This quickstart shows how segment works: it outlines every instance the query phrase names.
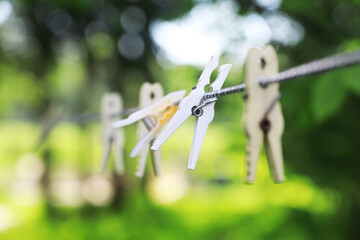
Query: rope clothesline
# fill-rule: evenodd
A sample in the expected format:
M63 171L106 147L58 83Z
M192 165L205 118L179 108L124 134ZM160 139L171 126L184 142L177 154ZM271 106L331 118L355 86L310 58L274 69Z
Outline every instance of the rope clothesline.
M264 87L270 84L278 82L282 82L304 76L308 76L318 74L332 70L340 68L354 65L360 63L360 50L356 50L356 51L348 53L344 53L335 55L321 59L312 61L289 69L268 77L264 77L259 79L259 84ZM220 89L220 90L204 93L203 100L213 99L215 101L220 97L236 93L243 92L246 88L245 82L240 84L236 85ZM80 114L78 115L61 117L54 119L55 122L64 121L83 123L97 121L101 118L99 113L89 113L87 114ZM124 116L132 113L138 110L138 108L129 108L121 112L116 116ZM195 109L201 108L203 106L199 106Z

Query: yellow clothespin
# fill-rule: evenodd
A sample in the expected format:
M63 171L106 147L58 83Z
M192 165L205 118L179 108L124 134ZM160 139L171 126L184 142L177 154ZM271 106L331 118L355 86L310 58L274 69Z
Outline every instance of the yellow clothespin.
M113 123L120 120L120 116L123 109L123 104L121 96L117 93L105 93L102 98L101 114L102 124L102 132L103 150L102 167L102 171L104 172L108 163L110 155L111 147L115 148L114 149L115 157L116 163L115 161L116 170L118 174L124 174L123 144L124 146L124 134L122 130L113 129L112 126Z
M272 46L267 46L262 49L254 48L249 51L245 64L245 74L246 94L243 118L244 129L247 137L246 152L247 171L246 182L251 183L255 181L256 170L261 146L263 141L274 181L278 183L284 181L283 160L281 138L284 127L284 121L279 101L280 95L278 90L279 84L273 83L264 87L259 84L259 78L266 77L278 73L278 61L276 53Z
M163 126L171 119L178 109L178 105L180 101L184 95L186 91L184 90L174 92L170 93L163 97L157 100L153 100L152 104L149 105L135 112L130 115L125 119L116 122L112 124L112 127L115 128L123 127L136 122L142 120L148 130L147 132L142 132L138 135L143 137L139 141L130 153L130 157L138 156L141 152L143 154L140 158L141 164L145 165L147 154L141 151L145 148L149 148L149 144L153 142L158 136ZM141 95L143 93L151 98L151 91L145 88L152 85L149 84L142 87ZM160 169L158 166L160 166L156 160L155 163L155 173L158 174ZM141 165L136 175L140 176L144 173ZM153 92L155 97L155 94L160 95L160 90L158 89L157 92ZM144 106L146 102L146 99L144 99ZM154 87L154 88L158 88L156 84Z
M144 83L140 90L139 105L139 109L143 109L155 103L163 97L163 90L162 86L158 83L151 84L149 83ZM135 175L139 177L143 177L150 148L150 143L151 145L153 140L148 143L145 143L140 153L139 153L137 169ZM140 140L144 138L150 131L154 127L155 123L153 118L149 117L144 121L147 121L147 125L152 125L147 127L144 122L139 122L138 129L138 139ZM154 173L158 176L161 175L161 151L153 152L155 151L150 151Z

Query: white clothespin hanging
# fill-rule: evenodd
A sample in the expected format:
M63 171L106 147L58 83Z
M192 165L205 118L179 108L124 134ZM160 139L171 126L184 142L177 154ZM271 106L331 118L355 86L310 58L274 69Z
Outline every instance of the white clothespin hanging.
M144 147L155 139L158 135L163 126L168 122L178 109L178 104L180 100L185 95L185 90L181 90L174 92L170 93L160 99L156 101L152 104L130 115L126 119L116 122L112 126L113 128L117 128L125 126L136 122L142 120L148 125L153 125L151 126L145 126L150 129L140 140L134 148L130 154L130 157L134 157L140 154L140 153ZM139 157L144 159L144 156ZM145 92L145 90L141 90Z
M155 141L151 149L157 151L162 145L193 112L193 109L203 105L202 111L201 109L198 116L197 116L191 151L188 168L194 169L198 158L205 135L208 126L213 118L214 112L213 108L216 101L210 99L211 103L202 100L202 98L205 93L204 89L210 82L210 75L218 65L218 60L216 57L212 57L204 69L197 84L189 94L189 95L181 100L178 110L163 131ZM232 65L227 64L220 67L220 70L217 79L212 86L213 90L220 89Z
M202 115L196 118L195 124L194 133L192 144L189 161L188 164L188 168L194 170L196 165L205 136L207 129L209 125L212 121L215 113L214 108L216 100L212 99L209 99L202 102L201 105L205 105L202 108ZM226 64L219 67L218 75L216 79L210 86L210 91L220 90L231 68L232 64Z
M102 98L101 114L102 124L102 134L103 148L102 167L102 171L104 172L108 163L110 155L111 148L114 147L115 158L115 162L116 170L118 174L124 174L123 144L124 146L124 134L122 130L117 130L112 128L112 124L116 121L120 120L120 115L123 110L123 103L121 97L118 93L105 93Z
M254 48L249 51L245 64L245 71L246 97L244 109L243 120L244 129L247 137L246 152L247 171L246 182L251 183L255 181L256 170L261 146L263 141L274 181L281 182L285 179L284 175L281 138L284 127L284 121L279 101L280 96L278 91L279 85L277 82L264 87L260 86L259 81L260 77L266 77L278 73L278 60L275 51L272 46L267 46L262 49Z
M163 90L162 86L158 83L151 84L149 83L144 83L140 90L139 105L139 109L143 109L155 103L163 97ZM139 154L138 161L137 169L135 175L139 177L143 177L150 148L150 145L153 140L151 142L145 143ZM138 138L140 141L152 130L147 128L149 127L153 128L155 124L154 119L148 118L147 120L147 124L152 126L146 126L144 122L139 122L138 129ZM151 156L153 168L155 175L157 176L161 175L161 151L155 152L151 151Z

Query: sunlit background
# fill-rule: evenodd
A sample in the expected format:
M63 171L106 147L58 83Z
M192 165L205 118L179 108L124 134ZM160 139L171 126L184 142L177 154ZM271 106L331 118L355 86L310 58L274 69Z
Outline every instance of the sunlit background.
M245 165L245 135L241 124L243 101L241 93L221 98L215 106L216 116L208 130L195 171L188 170L187 166L194 126L194 117L190 118L163 146L162 177L155 177L149 160L144 179L135 177L137 160L127 157L137 141L136 124L125 127L125 160L126 174L119 176L114 172L114 155L105 174L101 174L101 125L99 116L102 95L107 92L120 92L126 108L138 107L139 90L143 82L160 82L166 93L181 89L192 90L211 55L219 56L221 65L230 62L233 66L224 87L243 82L242 68L245 56L250 48L272 44L277 51L281 70L315 59L341 52L350 51L360 47L360 8L358 0L313 0L291 1L271 0L95 0L12 0L0 2L0 239L355 239L360 239L360 160L360 78L360 68L356 66L312 77L303 78L282 84L280 88L285 124L283 142L286 182L277 185L272 182L264 150L260 158L255 185L244 185Z

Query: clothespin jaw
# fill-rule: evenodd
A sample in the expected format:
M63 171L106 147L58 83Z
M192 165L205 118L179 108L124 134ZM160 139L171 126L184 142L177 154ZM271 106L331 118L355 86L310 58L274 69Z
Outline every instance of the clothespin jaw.
M149 83L144 83L140 89L139 104L139 109L143 109L155 103L162 98L164 94L162 86L158 83L151 84ZM139 177L143 177L150 148L150 143L151 145L153 140L149 143L145 143L139 155L138 160L137 170L135 175ZM155 175L157 176L161 175L161 152L160 150L156 152L151 151L151 156L153 168ZM144 138L148 134L150 130L144 123L140 121L138 127L138 139L140 140ZM147 120L154 128L155 122L150 115Z
M281 138L284 127L284 121L280 104L278 100L279 96L279 83L273 83L267 86L263 87L259 84L259 78L266 77L278 73L278 61L276 53L272 46L267 46L262 49L254 48L249 51L245 64L245 73L246 95L243 117L243 124L247 139L246 148L246 161L247 165L246 182L251 183L255 181L256 170L262 141L264 141L266 153L274 181L278 183L284 181L283 160Z
M102 131L103 152L102 163L102 172L104 172L108 163L110 155L111 150L112 146L114 149L116 164L116 170L118 174L124 174L123 144L124 146L124 134L122 130L113 129L112 124L116 121L120 120L120 115L123 110L123 102L121 96L117 93L105 93L102 98L101 109Z

